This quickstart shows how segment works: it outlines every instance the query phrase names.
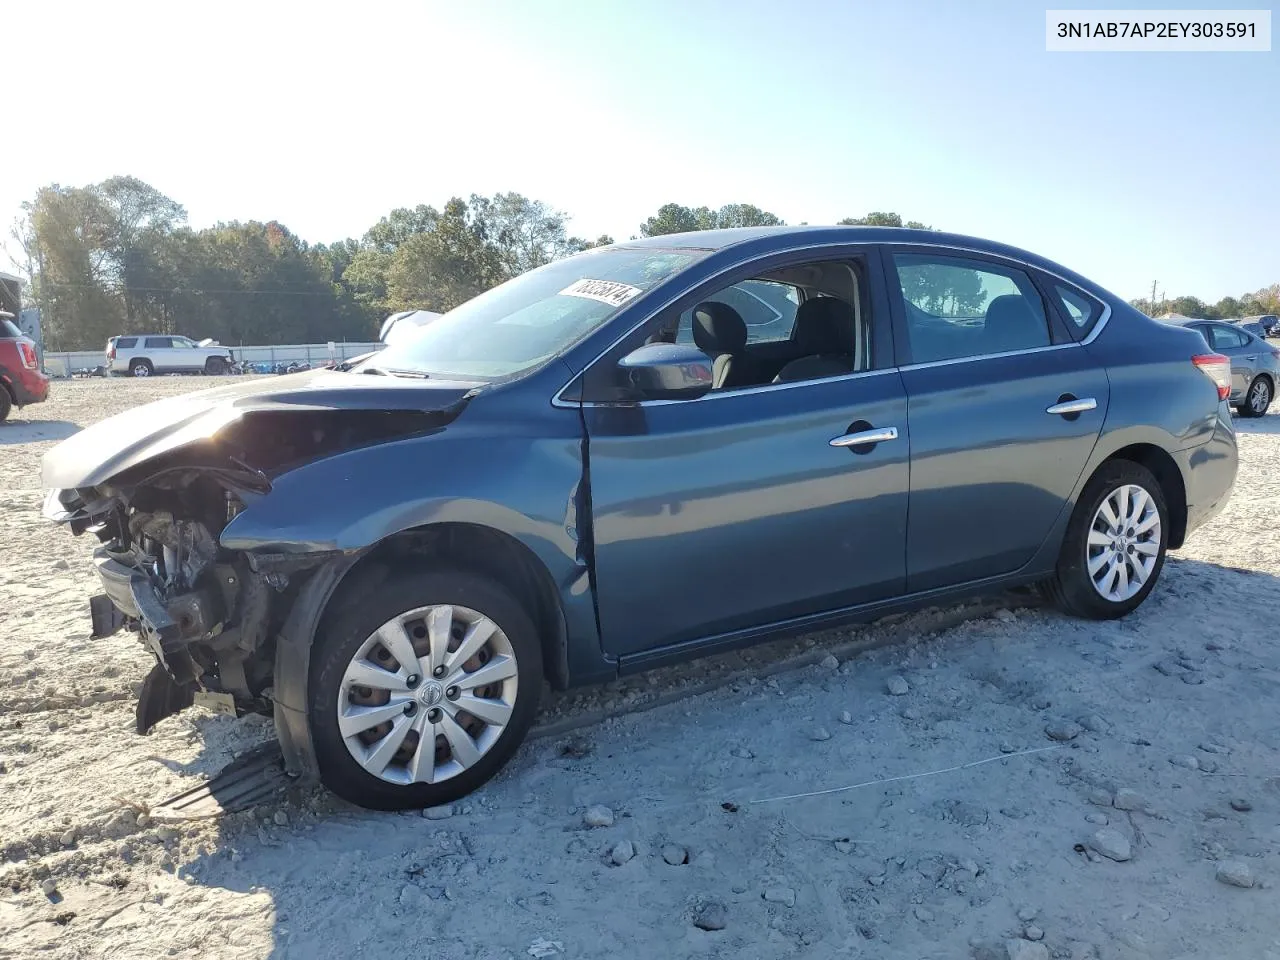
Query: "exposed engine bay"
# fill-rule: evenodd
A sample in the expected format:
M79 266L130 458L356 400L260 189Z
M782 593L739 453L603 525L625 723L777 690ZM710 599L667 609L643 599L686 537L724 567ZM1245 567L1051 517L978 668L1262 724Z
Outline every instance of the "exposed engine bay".
M291 555L233 551L222 548L218 540L226 524L272 490L272 478L295 466L335 453L427 431L448 420L440 412L348 410L262 410L249 412L209 437L195 440L145 460L94 486L50 491L45 508L47 517L70 526L74 533L92 532L101 542L93 558L106 593L91 598L93 637L106 637L123 628L134 632L159 661L145 682L137 709L137 732L145 733L161 720L198 700L222 712L271 714L276 634L308 573L333 557L322 551Z

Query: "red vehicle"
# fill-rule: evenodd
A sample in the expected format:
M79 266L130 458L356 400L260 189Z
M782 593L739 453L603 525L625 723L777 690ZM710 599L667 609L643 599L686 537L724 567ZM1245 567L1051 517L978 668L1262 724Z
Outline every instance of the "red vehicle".
M4 421L14 406L20 407L44 401L49 393L49 379L40 369L34 341L24 335L6 314L0 311L0 421Z

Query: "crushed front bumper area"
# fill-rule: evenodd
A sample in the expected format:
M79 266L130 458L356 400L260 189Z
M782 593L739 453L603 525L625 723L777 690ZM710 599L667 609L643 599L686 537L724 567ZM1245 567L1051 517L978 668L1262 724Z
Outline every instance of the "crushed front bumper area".
M211 591L196 591L182 595L166 603L161 597L146 574L114 558L105 546L94 550L94 563L106 594L90 600L94 637L110 635L132 620L136 622L141 638L176 684L191 684L199 678L199 668L187 650L189 643L208 638L210 626L221 618Z

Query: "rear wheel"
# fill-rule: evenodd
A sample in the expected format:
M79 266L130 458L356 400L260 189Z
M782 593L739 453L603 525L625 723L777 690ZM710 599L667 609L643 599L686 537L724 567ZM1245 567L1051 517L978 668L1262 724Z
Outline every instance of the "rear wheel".
M531 617L503 586L486 578L465 572L407 572L344 604L326 617L316 642L309 687L309 715L322 780L328 788L353 803L376 809L398 809L445 804L472 792L497 773L516 750L533 722L542 685L541 647Z
M1251 383L1243 401L1237 409L1239 414L1244 417L1260 417L1266 414L1273 398L1273 387L1268 377L1259 375Z
M1121 617L1136 609L1154 588L1167 554L1168 511L1160 484L1144 466L1121 459L1104 464L1084 488L1068 526L1054 576L1043 585L1049 598L1066 613L1091 619L1111 619Z
M5 386L0 383L0 422L6 421L13 407L13 400Z
M153 367L150 361L143 359L135 359L130 362L129 371L130 375L134 377L149 377L153 372Z

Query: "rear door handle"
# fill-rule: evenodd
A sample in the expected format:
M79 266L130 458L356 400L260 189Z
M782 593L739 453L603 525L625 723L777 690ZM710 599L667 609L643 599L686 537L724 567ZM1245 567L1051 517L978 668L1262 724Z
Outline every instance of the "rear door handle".
M1247 356L1243 358L1249 362L1256 362L1257 358L1255 354L1255 356Z
M828 444L833 447L849 447L873 444L898 439L898 431L896 427L886 427L884 428L876 428L850 433L831 439Z
M1054 404L1046 408L1046 413L1052 415L1060 415L1064 416L1077 414L1096 409L1097 405L1096 399L1091 397L1065 401Z

